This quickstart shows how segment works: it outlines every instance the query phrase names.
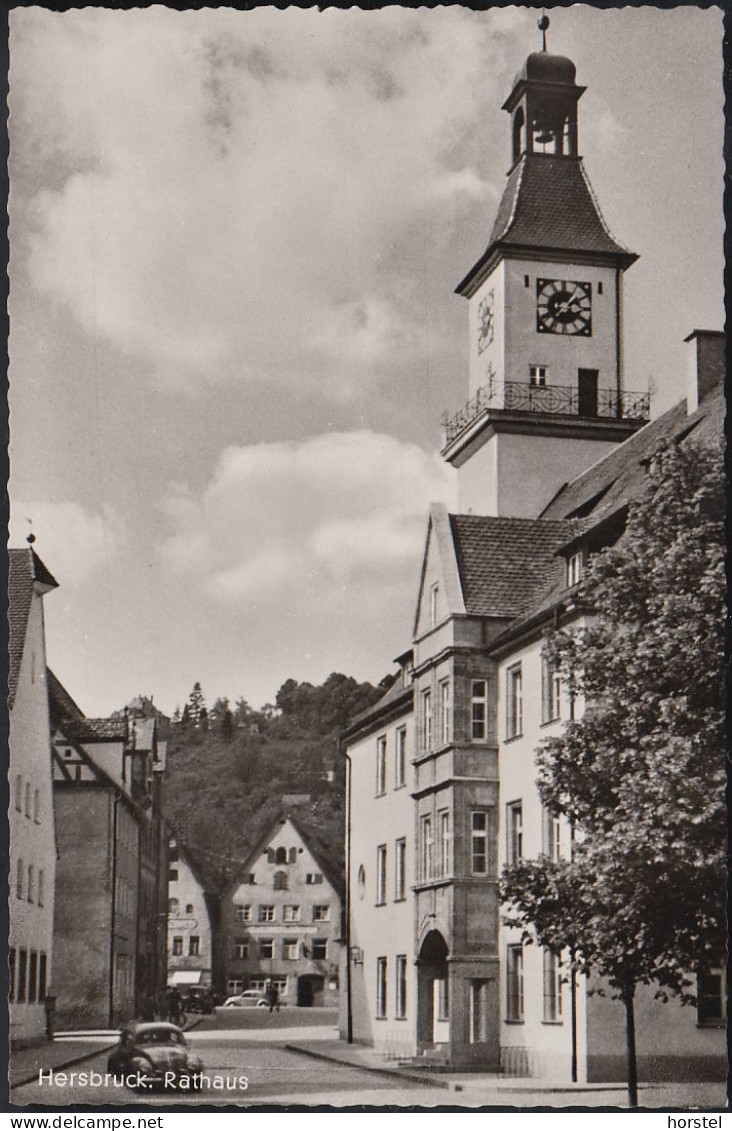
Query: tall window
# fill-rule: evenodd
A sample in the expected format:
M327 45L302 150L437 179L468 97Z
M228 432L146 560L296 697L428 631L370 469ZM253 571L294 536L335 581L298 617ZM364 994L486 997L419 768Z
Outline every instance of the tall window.
M29 865L28 869L27 892L27 901L32 904L35 900L35 870L33 865Z
M284 846L280 846L275 850L274 859L274 864L287 864L287 850Z
M545 387L547 383L547 367L543 365L533 364L529 366L530 378L530 385L533 387Z
M28 978L28 1002L31 1003L35 1002L37 998L37 984L38 962L38 952L33 949L30 953L30 958Z
M451 705L450 684L450 680L442 680L439 686L440 702L440 732L439 739L441 744L447 744L451 739Z
M40 792L37 788L34 792L34 819L35 823L40 824Z
M448 810L441 810L438 815L439 845L439 874L442 876L449 876L452 872L452 836L450 822L450 814Z
M38 988L38 999L41 1003L45 999L47 987L47 956L45 952L40 952L39 957Z
M524 1013L524 986L523 963L523 949L521 945L512 945L507 948L507 1020L512 1021L523 1021Z
M183 938L180 936L175 936L172 940L172 950L171 952L173 956L183 956Z
M235 921L240 922L249 922L252 918L252 905L235 905Z
M318 960L323 961L327 959L327 939L323 938L313 938L311 945L311 958L314 960Z
M274 940L270 938L268 939L259 939L258 952L260 958L274 958Z
M275 905L259 905L258 912L258 920L260 923L267 922L273 922L275 919Z
M377 743L376 778L376 791L377 795L383 795L386 791L387 757L387 740L385 736L378 738Z
M488 704L487 681L482 679L473 679L471 683L471 737L473 741L485 741L487 737Z
M30 818L32 814L31 801L31 796L32 792L31 785L28 781L25 786L25 815Z
M200 952L200 936L190 936L189 941L189 956L199 956Z
M484 979L475 979L470 981L469 1002L469 1035L470 1043L481 1043L487 1041L487 1018L488 1014L487 1003L488 981Z
M433 834L432 819L430 815L422 817L420 826L421 836L421 855L420 859L421 865L421 880L430 880L433 876Z
M547 1022L556 1022L562 1020L562 990L559 959L557 955L545 948L543 954L543 1019Z
M283 918L285 922L298 922L300 919L300 905L285 905L283 909Z
M274 874L273 885L274 890L287 890L288 886L288 877L286 872L282 871L278 871Z
M16 897L19 899L23 899L25 878L25 867L23 859L19 858L17 862L16 877Z
M507 863L511 866L518 864L523 857L523 810L521 801L507 804Z
M283 941L283 958L287 960L297 960L299 956L299 944L297 938L285 938Z
M11 948L9 951L9 980L8 997L10 1002L15 1001L16 987L16 958L17 952L15 948Z
M406 955L397 955L395 971L396 978L395 985L395 1016L399 1019L405 1019L407 1016L407 959Z
M578 584L582 577L583 573L583 556L581 551L570 556L567 560L567 569L566 573L567 579L567 586L570 587Z
M381 845L377 847L377 882L376 901L377 905L382 905L386 903L387 897L387 849L386 845Z
M18 970L16 1000L19 1002L25 1002L27 991L27 971L28 955L26 949L20 949L18 953Z
M711 1026L723 1024L726 1018L726 978L723 970L714 970L700 973L697 977L697 1018L698 1024Z
M175 897L171 897L168 901L168 914L171 916L177 916L179 912L179 900Z
M376 1017L380 1019L386 1018L387 1014L387 957L377 957L376 998Z
M545 808L542 815L543 833L542 837L543 843L542 847L543 853L551 859L555 861L559 859L561 854L560 843L560 819L558 815Z
M431 690L427 689L422 692L421 700L422 706L422 728L423 748L426 752L432 749L432 703Z
M431 586L430 593L430 623L432 627L437 623L439 610L439 584L436 583Z
M561 719L561 699L562 681L560 671L544 656L542 662L542 722L546 723Z
M234 954L237 959L247 959L249 956L249 943L247 939L241 938L236 938L234 941Z
M401 727L396 732L395 771L395 788L399 788L406 784L406 727Z
M400 838L395 843L395 892L394 897L395 901L400 901L405 899L406 895L406 838Z
M521 735L523 724L522 681L522 670L520 664L507 670L506 677L506 737L510 739Z
M22 812L22 804L23 790L22 777L20 774L16 776L15 783L15 807L18 812Z
M488 813L484 811L473 811L471 815L471 865L472 873L476 875L485 875L488 871Z

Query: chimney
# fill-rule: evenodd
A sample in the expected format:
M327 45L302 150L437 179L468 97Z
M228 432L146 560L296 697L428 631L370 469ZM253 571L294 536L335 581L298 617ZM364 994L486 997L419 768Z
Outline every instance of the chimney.
M687 398L687 414L695 412L701 401L723 381L726 369L725 358L726 337L724 332L694 329L683 341L690 343L690 356Z

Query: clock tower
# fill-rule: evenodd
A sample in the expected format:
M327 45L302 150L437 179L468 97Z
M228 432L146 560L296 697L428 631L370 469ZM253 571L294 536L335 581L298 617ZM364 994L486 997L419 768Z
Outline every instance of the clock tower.
M470 400L447 424L443 457L459 470L461 512L536 518L558 489L649 420L649 395L625 390L622 354L622 277L638 256L618 243L607 228L578 152L578 105L585 88L576 84L576 68L570 59L543 51L529 55L503 107L511 116L512 165L486 250L456 289L470 303Z

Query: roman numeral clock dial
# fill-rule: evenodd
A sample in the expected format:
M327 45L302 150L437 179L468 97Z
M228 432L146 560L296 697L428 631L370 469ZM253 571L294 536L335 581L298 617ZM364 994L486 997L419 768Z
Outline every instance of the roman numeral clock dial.
M592 336L592 283L550 279L537 279L537 332L542 333L550 333L583 336Z

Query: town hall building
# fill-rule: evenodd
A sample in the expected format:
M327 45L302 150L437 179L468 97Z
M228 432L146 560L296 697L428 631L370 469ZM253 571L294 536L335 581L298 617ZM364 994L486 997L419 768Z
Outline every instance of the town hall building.
M583 623L575 598L588 555L614 543L623 532L629 502L640 493L649 457L661 441L715 443L723 421L724 336L696 330L687 339L691 356L689 396L652 422L648 394L626 378L623 354L623 275L638 258L608 231L579 151L578 108L582 93L572 61L543 51L529 55L504 106L511 120L512 165L486 250L456 289L469 301L469 401L446 425L443 458L458 471L459 514L434 505L429 518L410 648L398 658L399 676L380 701L352 721L342 740L348 767L346 942L343 1037L379 1048L388 1056L434 1060L446 1067L583 1080L623 1079L626 1045L620 1004L588 994L584 978L570 978L556 955L522 943L520 930L504 927L497 885L503 866L544 853L554 858L570 855L569 829L541 807L533 751L570 717L566 690L541 653L543 636L553 626ZM655 1078L725 1074L724 987L721 973L703 1011L654 1001L652 986L638 995L638 1070Z

